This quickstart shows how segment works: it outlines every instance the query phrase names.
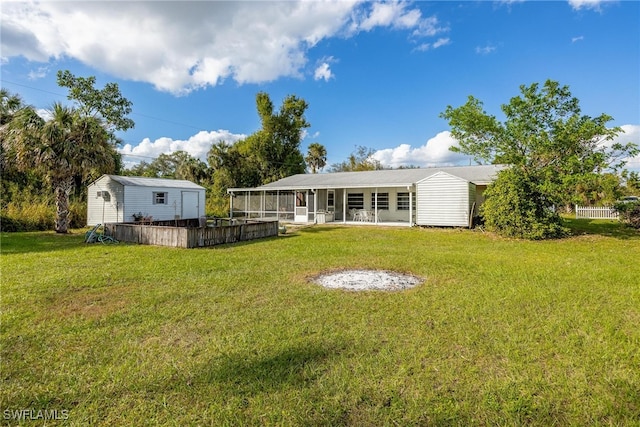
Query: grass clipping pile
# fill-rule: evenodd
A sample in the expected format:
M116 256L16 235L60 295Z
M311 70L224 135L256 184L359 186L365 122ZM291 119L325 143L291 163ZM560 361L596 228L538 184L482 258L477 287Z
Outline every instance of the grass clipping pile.
M346 270L321 275L311 280L315 283L327 288L355 291L380 290L385 291L396 291L408 289L414 287L423 282L424 280L415 276L388 271L370 270Z

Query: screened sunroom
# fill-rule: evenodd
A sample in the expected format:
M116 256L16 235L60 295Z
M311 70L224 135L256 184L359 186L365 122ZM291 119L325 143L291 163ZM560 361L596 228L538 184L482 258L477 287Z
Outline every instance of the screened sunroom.
M255 188L230 188L230 217L259 218L276 218L284 222L307 223L325 223L336 222L357 224L410 225L440 225L467 226L482 200L482 192L504 165L484 165L479 166L413 169L406 169L295 175Z

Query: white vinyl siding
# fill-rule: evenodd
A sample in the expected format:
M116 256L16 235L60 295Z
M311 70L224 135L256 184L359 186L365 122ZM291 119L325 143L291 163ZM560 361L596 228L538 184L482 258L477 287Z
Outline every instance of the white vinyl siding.
M462 179L443 172L439 172L417 184L417 224L429 226L454 226L467 227L469 223L469 217L475 198L476 189L474 184Z
M123 213L122 198L123 200L123 186L115 182L108 180L103 180L94 182L88 186L87 209L87 225L91 226L109 222L121 222Z
M193 216L197 209L198 217L205 215L205 189L185 181L186 187L177 186L174 181L170 181L166 187L143 185L125 185L115 181L119 179L131 180L135 178L104 175L86 188L88 192L87 215L87 225L93 225L112 222L130 222L134 220L133 215L139 213L147 217L151 217L155 220L169 220L182 217L186 214ZM182 192L190 192L191 196L187 198L189 203L196 204L183 210L182 203L183 197ZM109 193L109 202L103 197L98 197L98 193L103 196L105 191ZM157 183L162 184L169 180L158 179ZM193 193L198 193L196 198Z

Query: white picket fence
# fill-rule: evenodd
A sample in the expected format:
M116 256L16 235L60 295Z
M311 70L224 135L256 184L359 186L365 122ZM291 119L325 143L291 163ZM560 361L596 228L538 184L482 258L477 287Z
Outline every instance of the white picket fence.
M618 212L614 211L612 207L591 207L577 206L576 204L575 208L576 218L599 219L619 219Z

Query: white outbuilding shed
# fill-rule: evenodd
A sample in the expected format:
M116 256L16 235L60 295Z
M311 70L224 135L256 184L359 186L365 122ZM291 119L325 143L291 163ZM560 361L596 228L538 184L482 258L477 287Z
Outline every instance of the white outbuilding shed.
M87 186L88 192L87 225L92 226L97 224L115 222L133 222L135 216L151 217L155 220L165 220L199 218L205 215L205 188L190 181L169 179L108 175L104 175Z
M440 171L416 183L417 203L416 225L429 226L451 226L466 227L470 225L476 200L476 185L466 179Z

